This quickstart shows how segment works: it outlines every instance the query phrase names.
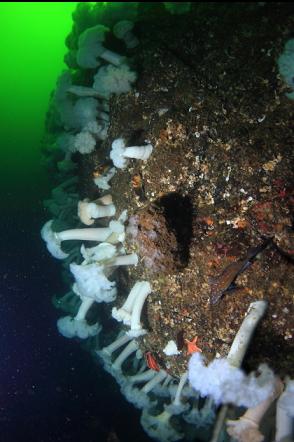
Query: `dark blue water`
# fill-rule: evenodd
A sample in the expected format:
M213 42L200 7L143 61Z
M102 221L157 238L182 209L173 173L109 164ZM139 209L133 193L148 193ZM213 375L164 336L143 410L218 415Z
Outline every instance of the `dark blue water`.
M139 424L139 414L132 406L125 402L112 378L93 362L92 357L75 342L64 338L57 333L56 320L60 312L56 311L51 303L51 298L54 293L66 293L60 277L60 262L54 260L47 252L39 234L40 227L46 219L41 203L42 194L38 200L31 197L31 202L18 210L14 203L16 195L4 190L3 196L6 203L0 214L0 312L0 442L44 442L81 441L86 442L109 441L148 441Z

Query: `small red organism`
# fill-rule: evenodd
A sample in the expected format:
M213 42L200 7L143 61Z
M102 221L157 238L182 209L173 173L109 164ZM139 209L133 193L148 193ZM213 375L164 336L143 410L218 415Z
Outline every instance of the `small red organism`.
M149 351L147 352L146 352L144 356L145 356L146 363L149 369L155 370L156 371L160 371L160 368L151 352Z

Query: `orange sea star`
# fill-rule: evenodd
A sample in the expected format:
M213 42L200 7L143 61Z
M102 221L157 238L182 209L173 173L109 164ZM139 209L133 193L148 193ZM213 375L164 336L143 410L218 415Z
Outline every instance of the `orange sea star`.
M198 347L197 346L197 342L198 338L197 336L191 341L190 341L186 339L185 338L185 342L187 346L187 352L188 354L192 354L196 352L202 352L202 350Z

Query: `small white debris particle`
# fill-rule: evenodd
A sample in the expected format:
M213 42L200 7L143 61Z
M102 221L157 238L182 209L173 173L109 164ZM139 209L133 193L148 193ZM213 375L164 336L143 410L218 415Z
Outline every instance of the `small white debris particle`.
M266 115L262 115L264 116L258 118L257 121L260 123L264 121L266 117Z
M167 111L168 113L169 108L162 108L157 111L157 112L159 116L161 116L165 114Z
M228 166L228 173L225 179L226 182L228 182L230 178L231 168L232 167Z
M171 356L180 354L180 352L177 348L175 341L171 340L170 340L166 346L163 350L163 351L167 356Z

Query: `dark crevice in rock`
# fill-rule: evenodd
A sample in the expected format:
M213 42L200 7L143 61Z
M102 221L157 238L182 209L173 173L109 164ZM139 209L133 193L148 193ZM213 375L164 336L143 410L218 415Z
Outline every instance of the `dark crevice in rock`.
M177 251L180 263L184 267L188 266L189 258L189 252L192 235L192 225L193 209L191 199L187 196L183 196L176 192L165 195L159 200L158 205L162 208L162 212L166 220L169 229L174 232L176 237L178 246Z

